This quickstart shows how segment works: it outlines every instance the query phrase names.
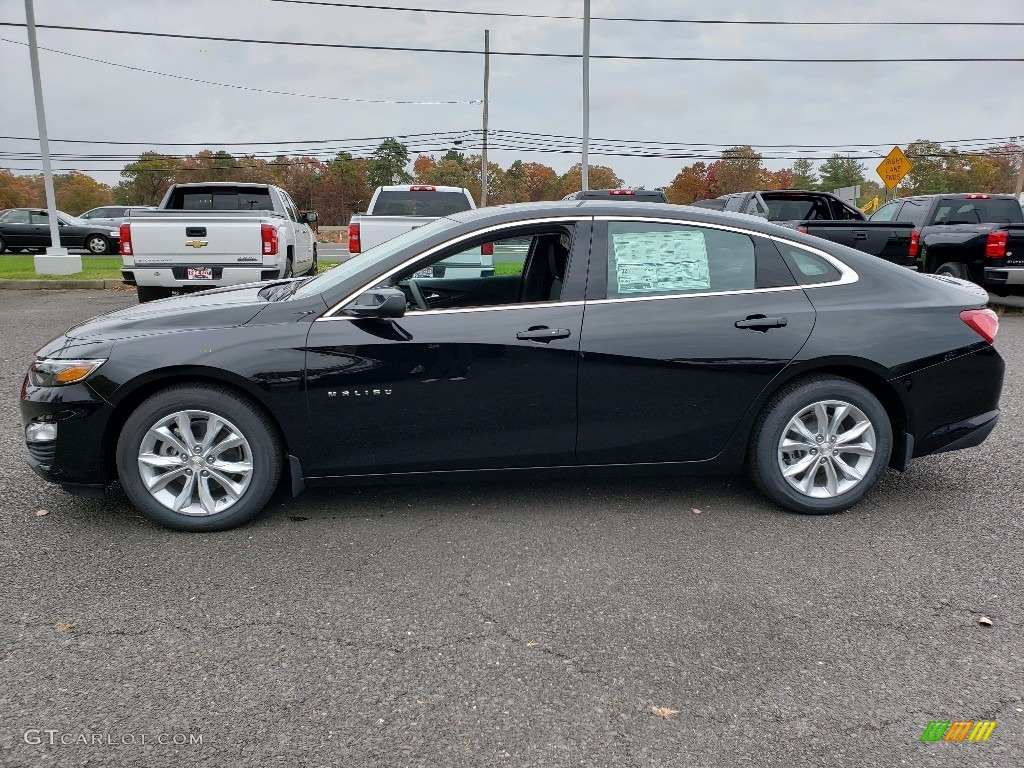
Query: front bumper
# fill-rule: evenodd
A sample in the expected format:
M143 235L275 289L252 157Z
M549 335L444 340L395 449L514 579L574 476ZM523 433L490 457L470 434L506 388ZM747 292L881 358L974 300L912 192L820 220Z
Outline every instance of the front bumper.
M59 387L34 387L26 382L23 388L20 406L23 428L34 422L49 422L56 425L56 440L26 442L28 465L42 478L78 494L95 495L113 480L113 467L107 465L108 447L104 443L106 427L114 409L86 383Z

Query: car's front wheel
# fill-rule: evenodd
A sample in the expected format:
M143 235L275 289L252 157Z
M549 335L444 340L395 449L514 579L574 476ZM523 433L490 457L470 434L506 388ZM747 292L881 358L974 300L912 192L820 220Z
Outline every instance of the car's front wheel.
M104 255L110 253L110 242L104 237L100 235L92 235L86 239L85 244L86 249L93 255Z
M863 387L847 379L830 376L815 376L796 382L782 390L772 398L755 424L750 450L749 465L753 481L764 493L785 508L801 513L822 514L842 511L854 505L877 485L888 464L892 448L892 431L888 415L878 399Z
M148 398L128 418L118 439L116 460L120 481L131 501L146 518L170 528L188 531L214 531L232 528L247 522L262 510L279 483L282 469L282 450L273 425L260 409L243 396L223 387L186 385L169 388Z

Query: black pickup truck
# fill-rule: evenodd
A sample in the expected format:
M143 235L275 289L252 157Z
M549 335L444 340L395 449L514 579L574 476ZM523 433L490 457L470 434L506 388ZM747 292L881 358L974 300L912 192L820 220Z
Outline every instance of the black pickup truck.
M964 193L916 196L896 199L880 207L871 217L871 223L902 223L914 225L913 250L919 251L920 271L927 273L944 274L971 281L996 294L1024 293L1024 215L1019 201L1012 195L999 195Z
M918 264L917 253L912 244L913 225L901 222L868 221L863 212L832 194L805 190L773 190L733 193L709 200L697 201L694 206L744 213L759 216L776 223L877 256L893 263L915 269Z

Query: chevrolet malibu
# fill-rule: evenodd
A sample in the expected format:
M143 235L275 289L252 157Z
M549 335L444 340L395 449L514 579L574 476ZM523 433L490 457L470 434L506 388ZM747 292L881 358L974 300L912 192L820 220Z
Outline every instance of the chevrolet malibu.
M401 235L317 277L231 287L116 311L82 323L39 349L22 386L21 409L30 464L39 475L73 493L98 496L117 479L141 514L169 528L205 532L236 527L259 513L280 483L295 495L308 485L445 477L527 478L539 474L748 472L759 489L785 510L826 514L850 508L872 490L888 467L901 472L914 457L979 445L996 425L1004 365L993 345L999 322L979 288L952 278L921 275L849 249L747 216L670 205L584 200L490 208L451 215ZM495 275L434 277L434 263L494 244Z

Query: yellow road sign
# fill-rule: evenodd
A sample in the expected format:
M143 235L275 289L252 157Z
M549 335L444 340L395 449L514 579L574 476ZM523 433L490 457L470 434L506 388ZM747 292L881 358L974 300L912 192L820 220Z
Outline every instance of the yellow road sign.
M910 171L913 165L901 149L896 145L875 170L889 190L894 189Z

